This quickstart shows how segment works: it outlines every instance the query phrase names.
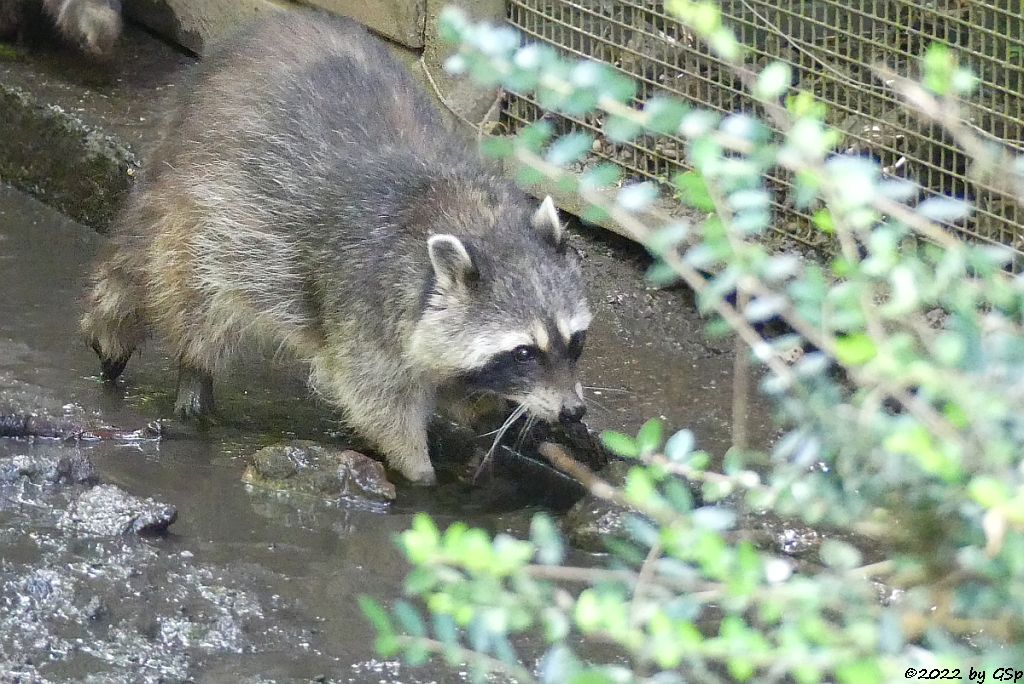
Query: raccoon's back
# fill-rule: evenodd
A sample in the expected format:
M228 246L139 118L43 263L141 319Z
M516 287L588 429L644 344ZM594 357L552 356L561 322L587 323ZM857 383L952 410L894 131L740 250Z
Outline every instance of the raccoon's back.
M304 177L311 183L329 176L341 160L353 167L371 165L397 151L424 164L448 164L469 158L466 145L448 130L432 102L385 45L352 20L311 12L286 12L258 22L220 44L204 62L189 85L175 126L163 151L168 166L177 167L180 163L227 168L257 177L281 174L297 181ZM283 179L271 185L290 186Z

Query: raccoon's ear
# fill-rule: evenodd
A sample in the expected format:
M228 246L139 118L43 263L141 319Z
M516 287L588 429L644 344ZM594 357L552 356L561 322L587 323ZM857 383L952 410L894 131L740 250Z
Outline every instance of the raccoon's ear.
M556 247L561 249L564 236L564 227L559 218L557 210L551 196L546 196L538 209L534 214L532 220L532 225L542 236Z
M429 256L433 267L438 286L443 289L456 284L465 284L474 280L479 276L469 252L461 240L454 235L446 234L437 234L429 237L427 243Z

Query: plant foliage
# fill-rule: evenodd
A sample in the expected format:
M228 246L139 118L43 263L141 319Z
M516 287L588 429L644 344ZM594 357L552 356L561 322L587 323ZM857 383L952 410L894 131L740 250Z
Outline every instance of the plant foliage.
M580 176L564 168L588 155L591 137L539 123L488 148L523 168L522 180L573 188L586 204L645 244L659 262L651 276L679 278L700 294L700 306L746 344L784 433L769 453L734 448L716 472L687 429L667 436L660 422L651 421L636 435L606 434L606 445L634 463L623 487L586 476L591 493L635 509L628 539L619 540L604 567L565 566L565 544L553 520L538 514L526 541L456 525L442 531L424 515L399 540L413 568L405 586L411 599L388 612L368 598L363 606L380 633L380 650L420 662L432 654L469 665L476 676L498 672L522 682L569 683L771 681L869 683L903 681L908 668L988 668L1024 662L1024 282L1007 271L1009 249L958 241L942 225L970 217L970 205L949 197L925 197L910 182L886 178L873 159L835 154L840 136L825 124L823 107L807 94L791 92L789 67L780 63L752 72L714 2L670 0L666 5L733 68L759 106L759 113L718 116L661 95L635 107L636 86L610 66L590 61L570 62L543 45L525 44L509 28L475 24L453 9L441 15L443 35L459 48L447 66L480 82L533 93L546 109L578 116L597 113L611 141L670 135L685 139L689 171L669 180L694 218L671 218L653 226L647 211L664 201L654 186L622 182L615 167L593 164ZM918 117L940 124L977 160L971 172L1020 196L1024 165L959 123L958 98L969 95L976 82L945 47L934 46L921 58L921 83L883 74ZM794 179L793 199L838 246L834 257L821 264L767 251L761 238L771 228L773 193L763 180L770 172ZM735 527L738 512L765 511L837 531L821 547L817 564L798 565L790 558L757 548ZM543 640L542 658L526 663L517 651L518 636ZM759 322L781 319L791 333L767 338Z

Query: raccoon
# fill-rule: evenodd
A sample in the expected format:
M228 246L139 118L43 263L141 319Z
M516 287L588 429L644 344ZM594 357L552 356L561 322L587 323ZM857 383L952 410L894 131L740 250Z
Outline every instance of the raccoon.
M180 362L176 412L183 417L198 417L213 409L213 376L224 370L247 336L287 350L309 365L309 386L336 406L405 478L424 485L436 481L427 448L427 424L436 407L460 413L452 397L498 396L546 423L580 421L585 409L576 369L591 318L579 266L550 197L538 203L478 158L474 144L446 126L432 100L382 43L351 21L307 11L283 13L259 21L216 48L194 74L162 145L154 153L117 222L112 253L96 267L81 328L100 357L103 378L113 382L152 327L164 336Z
M82 50L96 57L109 57L122 31L121 0L0 0L0 38L23 37L32 24L44 14L64 38Z

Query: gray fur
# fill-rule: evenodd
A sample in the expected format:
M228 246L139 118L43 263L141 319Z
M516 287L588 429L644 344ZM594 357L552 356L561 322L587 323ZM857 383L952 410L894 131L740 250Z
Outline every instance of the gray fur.
M540 418L555 421L564 405L582 406L576 388L575 361L565 358L565 325L583 329L590 322L578 265L561 243L561 228L537 223L538 204L478 159L472 145L446 127L430 99L382 45L354 22L306 12L276 15L250 26L210 54L190 82L167 137L150 161L119 221L113 253L98 266L82 328L101 355L107 377L115 376L154 325L178 354L189 395L179 398L179 411L206 403L197 373L211 375L226 367L243 336L253 336L293 352L311 366L311 386L344 410L349 422L377 445L393 466L414 482L433 482L434 476L427 453L426 425L440 392L472 388L469 379L516 346L530 343L539 324L555 346L528 374L502 365L513 385L490 390L521 403Z

